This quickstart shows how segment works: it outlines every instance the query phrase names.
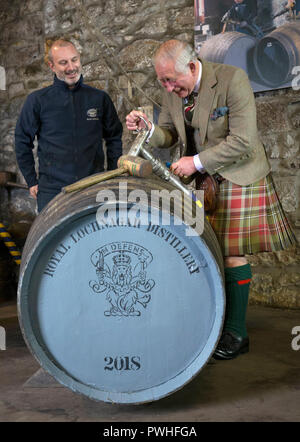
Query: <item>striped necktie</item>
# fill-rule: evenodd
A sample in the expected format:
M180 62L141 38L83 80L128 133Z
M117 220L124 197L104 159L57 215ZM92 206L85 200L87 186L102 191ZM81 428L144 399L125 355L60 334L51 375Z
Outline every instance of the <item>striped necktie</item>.
M193 114L195 106L195 98L198 94L194 92L192 92L189 96L184 99L184 109L185 117L188 122L191 122L193 117Z

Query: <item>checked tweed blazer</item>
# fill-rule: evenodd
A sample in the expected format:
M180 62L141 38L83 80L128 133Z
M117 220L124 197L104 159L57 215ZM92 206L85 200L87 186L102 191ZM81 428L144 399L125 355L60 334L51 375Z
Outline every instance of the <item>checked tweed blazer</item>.
M201 61L202 65L202 76L193 116L192 125L195 130L196 145L201 163L208 173L212 175L217 173L232 182L239 185L248 185L266 176L269 172L270 168L263 145L258 136L254 95L245 71L239 68L222 64ZM150 147L157 147L166 148L170 147L179 140L180 144L181 156L185 156L187 151L187 141L183 111L182 99L175 94L163 90L162 108L159 118L159 125L155 129L149 143ZM213 115L220 107L228 107L228 112L224 115L213 119Z

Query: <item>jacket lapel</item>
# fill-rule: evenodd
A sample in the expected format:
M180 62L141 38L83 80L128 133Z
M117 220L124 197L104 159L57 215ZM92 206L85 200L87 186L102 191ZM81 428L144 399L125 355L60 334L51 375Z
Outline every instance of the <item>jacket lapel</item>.
M201 60L202 64L202 75L201 79L200 88L195 106L193 118L192 122L192 126L199 129L200 143L203 144L205 140L209 120L215 94L215 87L217 80L212 66Z
M175 126L177 130L179 136L184 146L184 151L186 148L186 144L187 142L186 137L185 126L182 103L182 99L178 97L174 94L170 94L170 98L172 99L172 103L170 107L170 108L172 112L172 118Z

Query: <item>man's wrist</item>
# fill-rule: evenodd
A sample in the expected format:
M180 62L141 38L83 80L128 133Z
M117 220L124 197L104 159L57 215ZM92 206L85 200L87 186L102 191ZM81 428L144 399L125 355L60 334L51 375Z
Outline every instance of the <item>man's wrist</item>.
M194 164L198 172L199 171L200 173L204 173L205 171L205 170L201 162L198 154L194 155L193 158Z
M37 179L33 180L32 179L30 180L31 179L28 180L25 178L26 183L28 187L29 188L33 187L37 185L38 185L38 181Z

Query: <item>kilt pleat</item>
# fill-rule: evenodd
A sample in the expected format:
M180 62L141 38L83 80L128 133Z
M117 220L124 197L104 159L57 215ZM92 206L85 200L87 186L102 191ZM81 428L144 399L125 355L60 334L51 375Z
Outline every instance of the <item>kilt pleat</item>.
M277 195L271 174L268 176L248 186L240 186L226 180L221 183L217 210L208 218L219 242L224 256L243 256L246 254L252 254L260 252L271 252L283 250L289 248L297 243L295 236L290 226Z

